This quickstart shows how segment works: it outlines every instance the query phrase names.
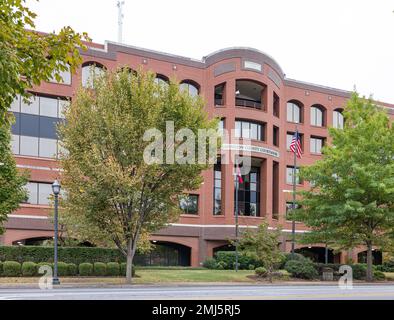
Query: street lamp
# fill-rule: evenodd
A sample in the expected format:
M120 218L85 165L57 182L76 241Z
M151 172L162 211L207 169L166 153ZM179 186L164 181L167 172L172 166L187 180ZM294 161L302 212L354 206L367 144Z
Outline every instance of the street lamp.
M52 188L54 196L54 249L54 269L53 282L52 280L53 285L58 285L60 284L60 280L58 278L58 198L60 191L61 187L60 183L56 180L52 183Z

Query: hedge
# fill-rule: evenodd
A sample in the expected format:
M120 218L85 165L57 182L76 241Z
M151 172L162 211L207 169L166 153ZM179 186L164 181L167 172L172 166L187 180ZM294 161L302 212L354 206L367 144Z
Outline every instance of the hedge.
M119 276L120 274L120 267L119 263L115 262L110 262L108 263L107 264L107 275L110 276Z
M97 276L106 276L106 264L101 262L95 262L94 265L94 275Z
M127 266L126 262L122 262L120 265L120 273L122 276L126 276L126 272ZM132 277L136 276L135 275L135 267L136 266L132 265Z
M81 263L79 266L79 275L82 276L92 276L93 274L93 264L89 263Z
M29 277L36 276L38 271L37 266L37 264L33 262L24 262L21 267L22 275L25 276Z
M20 276L21 272L21 265L19 262L13 261L5 261L3 264L3 275L9 277Z
M309 259L304 261L296 260L289 260L285 265L284 269L291 274L292 277L304 279L314 279L318 277L318 273L313 263Z
M235 252L236 251L218 251L215 255L215 259L217 263L217 264L216 268L221 269L234 269L236 259ZM240 252L238 256L239 269L242 270L248 270L250 265L252 265L256 267L260 267L263 265L253 257L249 255L242 252Z
M110 248L86 247L58 247L58 260L66 263L73 263L77 265L88 262L90 263L99 262L107 263L110 262L125 262L126 260L122 253L118 249ZM0 246L0 261L15 261L21 263L28 261L37 263L44 262L53 262L54 252L54 247L36 246Z

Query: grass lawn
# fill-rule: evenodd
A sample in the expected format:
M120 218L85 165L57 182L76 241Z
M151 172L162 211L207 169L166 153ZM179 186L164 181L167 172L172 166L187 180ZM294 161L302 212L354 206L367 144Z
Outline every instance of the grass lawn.
M394 272L384 272L385 275L387 280L394 280Z
M213 282L252 282L254 281L246 276L253 275L255 271L243 270L236 272L232 270L214 270L202 269L172 268L142 268L135 271L137 276L133 279L133 283L138 284L170 283ZM125 283L124 277L60 277L61 283L64 284L72 284L77 283L90 284L121 284ZM38 284L38 277L0 277L0 284Z

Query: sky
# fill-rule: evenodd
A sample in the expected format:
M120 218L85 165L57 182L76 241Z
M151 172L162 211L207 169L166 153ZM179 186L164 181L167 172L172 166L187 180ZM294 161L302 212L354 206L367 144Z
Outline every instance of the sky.
M198 59L220 49L235 46L243 46L255 48L272 56L279 64L288 78L309 82L346 90L351 90L355 87L360 94L368 96L372 94L374 99L394 104L394 0L237 0L125 0L124 10L123 43L145 48ZM28 0L27 5L38 15L35 21L37 30L47 32L57 31L64 26L70 26L78 32L87 32L94 42L102 43L106 40L117 41L118 29L118 11L115 0Z

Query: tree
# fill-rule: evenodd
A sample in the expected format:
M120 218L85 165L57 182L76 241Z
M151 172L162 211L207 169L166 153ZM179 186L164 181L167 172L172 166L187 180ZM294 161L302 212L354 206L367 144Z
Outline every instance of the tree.
M371 281L373 277L372 266L372 252L373 246L386 246L393 243L394 219L394 128L386 112L375 105L371 99L360 98L357 93L353 93L346 106L344 112L345 125L343 130L330 128L329 133L332 138L332 144L323 148L323 158L310 167L302 168L300 174L302 178L312 182L310 190L300 191L302 208L297 210L292 214L295 219L303 222L310 227L315 236L319 235L323 237L329 236L339 247L348 248L365 245L367 249L367 280Z
M0 125L4 122L11 121L7 115L7 111L12 102L18 94L25 98L29 96L28 90L43 81L47 81L55 77L59 82L61 79L61 72L67 70L74 71L81 61L79 49L87 49L82 40L90 40L86 33L81 34L77 33L69 27L65 27L57 34L43 34L25 28L35 29L34 18L37 16L25 6L25 0L2 0L0 3Z
M9 214L18 208L20 203L25 199L27 195L24 186L27 181L27 173L23 172L19 174L16 167L15 160L12 154L10 144L11 135L10 134L10 123L6 123L0 126L0 235L4 232L2 225L7 219L7 215Z
M239 241L239 246L241 250L251 255L264 266L267 270L270 281L272 280L272 274L275 268L283 259L283 255L280 250L278 244L280 243L279 238L281 236L281 232L279 229L275 230L268 230L268 223L264 222L259 225L257 232L249 230L244 231L241 238Z
M205 154L203 164L191 162L183 164L176 161L170 161L174 154L193 158L197 149L197 141L190 139L184 140L184 135L178 136L178 130L184 128L195 137L201 129L210 130L214 139L218 139L217 125L218 119L209 120L201 97L191 97L186 92L180 91L177 83L173 82L166 85L156 83L154 74L142 72L130 73L126 67L116 72L105 72L103 76L94 79L93 90L81 88L65 114L66 122L58 129L64 148L69 151L61 157L61 165L63 169L62 182L67 194L62 204L65 216L76 224L90 226L98 238L112 241L127 258L127 282L131 282L131 270L133 258L142 234L148 234L163 227L168 223L177 219L180 212L178 198L186 190L194 190L200 187L202 180L201 171L209 168L209 152ZM167 127L171 122L174 127L175 139ZM155 140L146 139L153 131ZM166 143L164 148L160 150L161 142Z

